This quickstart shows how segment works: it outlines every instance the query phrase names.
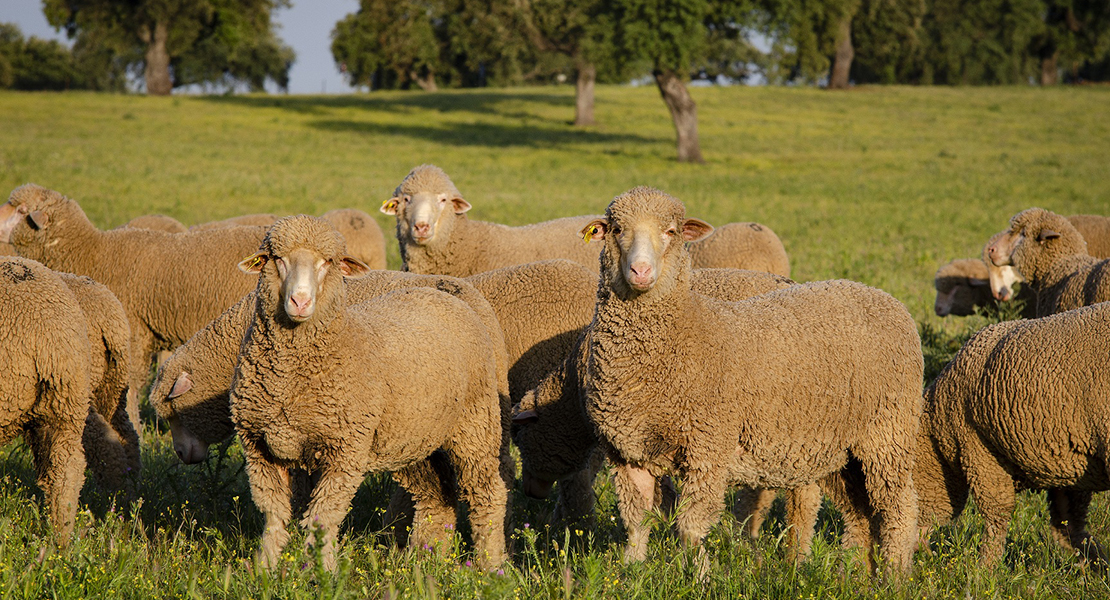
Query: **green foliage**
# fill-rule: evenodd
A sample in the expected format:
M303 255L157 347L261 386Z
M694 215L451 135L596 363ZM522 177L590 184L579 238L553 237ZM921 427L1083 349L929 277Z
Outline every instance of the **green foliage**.
M273 11L290 5L288 0L130 0L123 2L112 0L44 0L44 14L53 26L65 29L76 45L87 49L88 60L106 61L140 73L149 51L156 43L154 32L157 24L169 26L164 50L169 54L174 86L197 84L221 86L230 88L242 83L254 91L261 91L266 80L272 80L281 88L287 87L289 69L295 57L293 51L276 36L271 18Z
M574 95L568 88L448 91L435 95L395 92L337 97L177 97L170 100L122 95L0 92L0 190L33 181L75 197L99 227L115 227L140 214L165 213L190 224L251 212L312 213L350 205L370 212L388 235L393 224L376 209L412 166L429 161L445 168L472 204L474 218L517 224L602 211L612 197L638 184L655 185L683 199L689 214L716 223L761 221L782 237L798 281L846 277L885 289L905 304L920 325L931 377L968 336L994 317L940 318L933 315L932 273L951 258L978 256L984 241L1018 211L1037 204L1064 214L1103 213L1110 204L1104 160L1110 153L1110 123L1101 117L1110 98L1109 88L967 88L882 86L843 96L805 88L694 88L708 164L695 168L673 162L672 130L654 89L601 85L597 91L598 127L576 131L566 120ZM1078 561L1052 541L1043 494L1020 494L1001 567L984 569L976 548L985 526L972 508L958 523L938 529L916 556L912 578L903 582L872 580L839 542L842 528L833 509L823 508L812 557L796 567L786 556L781 502L758 540L750 543L727 514L708 539L712 575L703 583L685 565L683 552L658 517L647 563L621 564L622 531L611 480L599 478L597 525L568 531L544 526L554 506L513 491L515 524L512 560L501 575L466 567L468 543L459 536L441 553L397 551L379 531L391 484L385 475L366 478L343 529L338 574L325 575L297 532L274 573L261 572L251 564L263 525L249 494L239 445L213 449L206 464L184 467L174 455L168 432L147 411L142 443L141 503L120 508L90 480L82 492L76 538L65 551L52 545L27 447L19 441L0 448L0 597L375 598L379 597L672 598L1110 598L1106 575ZM1099 493L1092 506L1090 529L1104 543L1110 534L1110 501ZM390 265L400 266L395 242L389 242Z
M0 23L0 87L22 90L63 90L68 89L121 90L124 83L123 71L112 61L110 56L89 52L87 46L76 44L72 50L53 40L44 40L34 37L24 39L18 27L14 24Z
M705 20L710 13L709 3L705 0L610 0L612 13L617 25L616 43L625 61L645 60L656 69L660 68L687 73L694 62L703 58L708 43Z
M444 30L436 31L436 23L442 23L446 15L446 3L411 0L396 2L389 0L361 0L359 12L350 14L338 23L332 35L332 54L352 86L365 86L372 89L406 87L425 78L433 78L444 70L441 64L441 39L445 34ZM374 84L375 77L380 83Z
M760 23L763 33L772 39L772 48L769 58L770 68L767 74L769 81L776 82L799 79L808 82L813 82L827 73L831 65L830 58L834 51L839 22L846 17L856 13L861 0L756 0L763 13Z

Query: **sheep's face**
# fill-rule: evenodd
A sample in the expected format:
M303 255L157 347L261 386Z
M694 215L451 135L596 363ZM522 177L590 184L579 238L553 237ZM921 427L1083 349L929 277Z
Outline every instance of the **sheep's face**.
M195 400L196 393L192 392L193 384L189 373L183 370L174 381L171 389L166 393L162 388L161 379L152 387L150 395L151 402L159 416L169 424L175 452L181 461L186 464L194 464L205 461L209 443L203 440L195 434L182 417L183 412L188 412L187 407L178 406L179 403L186 403L190 400Z
M988 264L989 283L992 295L997 300L1005 302L1014 299L1014 285L1023 282L1024 279L1019 271L1012 266L1004 266L1000 267L992 264Z
M420 245L430 244L435 238L437 233L444 230L445 220L466 213L472 206L456 193L419 191L411 193L402 193L386 201L380 209L383 213L397 216L398 232L406 241Z
M317 300L326 278L335 270L344 277L353 278L362 277L370 268L353 257L345 256L330 259L325 258L315 251L305 248L296 248L290 251L272 255L261 252L251 256L240 263L240 268L246 273L260 273L269 279L278 293L280 307L285 316L294 323L302 323L311 319L316 312ZM266 268L267 263L272 263L272 267Z
M31 184L20 187L13 191L8 201L0 207L0 242L11 243L18 241L27 241L32 237L41 236L40 232L50 224L50 219L47 208L54 196L59 196L56 192Z
M665 274L669 257L676 255L686 256L684 242L700 240L709 235L714 229L702 220L684 218L684 208L679 201L661 192L647 188L637 188L613 200L608 209L606 218L593 221L580 232L586 240L603 239L606 244L602 260L608 268L609 283L624 296L649 292Z
M984 251L984 258L988 265L1001 266L1012 266L1011 255L1016 245L1021 237L1021 231L1011 229L994 235L988 243Z

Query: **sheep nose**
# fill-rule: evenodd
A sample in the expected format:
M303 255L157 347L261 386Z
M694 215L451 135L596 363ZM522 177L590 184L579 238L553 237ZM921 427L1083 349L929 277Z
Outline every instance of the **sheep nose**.
M649 263L643 262L636 262L629 266L635 283L644 283L649 282L653 272L653 268Z
M414 234L418 237L427 237L430 230L430 225L425 222L419 222L414 224L413 229Z
M1012 294L1012 290L1008 288L1002 288L996 293L994 295L997 300L1004 301L1009 301Z

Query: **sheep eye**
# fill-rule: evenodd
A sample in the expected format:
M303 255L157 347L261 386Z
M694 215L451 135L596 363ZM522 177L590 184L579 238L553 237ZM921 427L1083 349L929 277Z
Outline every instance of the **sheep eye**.
M677 230L676 229L672 227L665 232L666 234L667 235L672 237L676 235L677 234Z
M407 195L406 195L401 198L402 202L406 203L410 201L411 199L411 197Z
M614 235L620 235L622 231L621 227L618 225L614 224L611 228Z

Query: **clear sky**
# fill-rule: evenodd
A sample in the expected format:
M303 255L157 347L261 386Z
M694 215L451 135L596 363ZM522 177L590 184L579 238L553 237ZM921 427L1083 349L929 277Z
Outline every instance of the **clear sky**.
M278 35L295 50L297 58L290 72L290 93L345 93L351 91L338 71L330 52L330 34L336 23L347 14L356 11L359 5L358 0L293 0L292 8L278 11L274 16L279 25ZM63 33L55 32L43 16L41 0L0 0L0 21L16 23L26 36L60 40L68 44Z

